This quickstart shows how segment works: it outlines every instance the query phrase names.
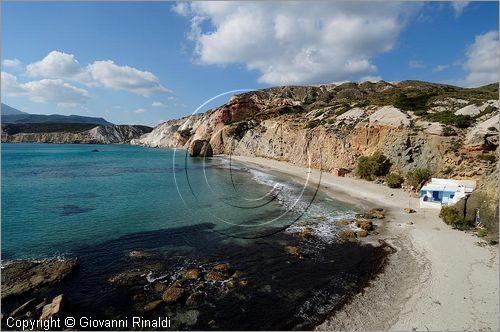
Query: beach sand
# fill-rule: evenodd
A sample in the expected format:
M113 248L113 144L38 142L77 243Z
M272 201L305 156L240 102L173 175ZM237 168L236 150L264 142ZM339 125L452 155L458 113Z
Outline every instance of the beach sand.
M387 210L387 217L383 224L383 231L376 237L370 236L371 241L383 239L397 250L390 256L383 272L377 274L363 290L352 298L316 329L321 330L497 330L499 326L499 292L498 245L491 246L470 232L457 231L443 223L438 216L439 210L420 209L418 199L413 197L407 192L366 181L347 177L335 177L323 171L321 175L321 190L337 200L353 203L366 208L381 207ZM308 176L311 183L317 184L320 177L320 171L292 165L284 162L254 157L231 157L234 161L258 168L281 173L290 177L292 181L304 183ZM416 213L409 214L403 211L407 206L415 209Z

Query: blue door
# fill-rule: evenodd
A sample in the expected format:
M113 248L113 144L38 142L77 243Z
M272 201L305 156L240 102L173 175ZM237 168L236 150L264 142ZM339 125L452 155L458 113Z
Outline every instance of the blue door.
M441 201L440 196L440 192L438 191L434 191L432 192L433 200L436 201Z

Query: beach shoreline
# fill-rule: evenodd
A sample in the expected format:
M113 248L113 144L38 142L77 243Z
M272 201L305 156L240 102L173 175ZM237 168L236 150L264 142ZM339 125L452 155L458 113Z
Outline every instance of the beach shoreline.
M373 243L383 240L397 250L388 259L382 271L375 276L362 291L355 295L315 329L320 330L498 330L499 307L498 286L498 245L492 246L469 232L455 230L443 223L438 215L439 211L420 209L418 199L401 189L391 189L383 185L348 177L336 177L326 172L293 165L284 162L256 157L230 156L233 161L254 168L289 176L292 181L304 183L307 179L316 185L321 178L320 189L332 198L364 208L384 208L387 217L380 225L380 235L366 237L363 242ZM415 209L416 213L408 214L403 210L408 207Z

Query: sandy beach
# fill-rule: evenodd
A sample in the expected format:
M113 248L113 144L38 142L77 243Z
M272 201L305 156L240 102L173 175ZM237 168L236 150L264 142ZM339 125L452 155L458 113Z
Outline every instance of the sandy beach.
M321 189L335 199L357 204L364 207L382 207L388 212L382 226L383 230L378 237L371 237L370 241L383 239L397 250L390 256L383 272L377 275L362 292L356 295L338 311L316 328L320 330L465 330L497 330L499 326L499 290L498 245L491 246L470 232L455 231L441 221L437 210L419 209L418 199L401 189L392 189L379 184L347 177L336 177L324 172L321 175ZM254 157L233 157L233 161L291 176L292 181L303 182L309 177L309 182L317 184L320 177L319 170L296 166L283 162ZM416 213L409 214L403 211L407 206L415 209Z

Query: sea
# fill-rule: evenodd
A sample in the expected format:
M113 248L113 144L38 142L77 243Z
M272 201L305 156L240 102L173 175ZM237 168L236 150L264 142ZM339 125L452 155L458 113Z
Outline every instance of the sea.
M249 167L227 158L190 158L185 150L152 148L127 145L45 144L1 144L1 265L20 259L79 258L79 267L76 273L59 285L41 291L46 298L63 292L69 299L68 313L76 317L92 317L96 319L115 319L136 316L153 318L171 316L175 329L196 330L269 330L312 329L355 293L381 268L385 251L380 247L340 240L338 234L342 229L335 221L353 217L360 212L358 207L338 201L322 192L321 183L297 182L283 174ZM245 285L230 285L227 280L195 285L184 284L186 296L195 291L198 295L196 305L186 305L183 299L176 303L145 310L145 305L162 298L159 284L168 285L178 279L182 271L193 267L205 271L219 263L227 263L246 280ZM148 282L125 287L111 283L109 279L119 273L142 270ZM307 228L315 237L307 240L297 235ZM2 303L14 308L22 298L15 303Z

